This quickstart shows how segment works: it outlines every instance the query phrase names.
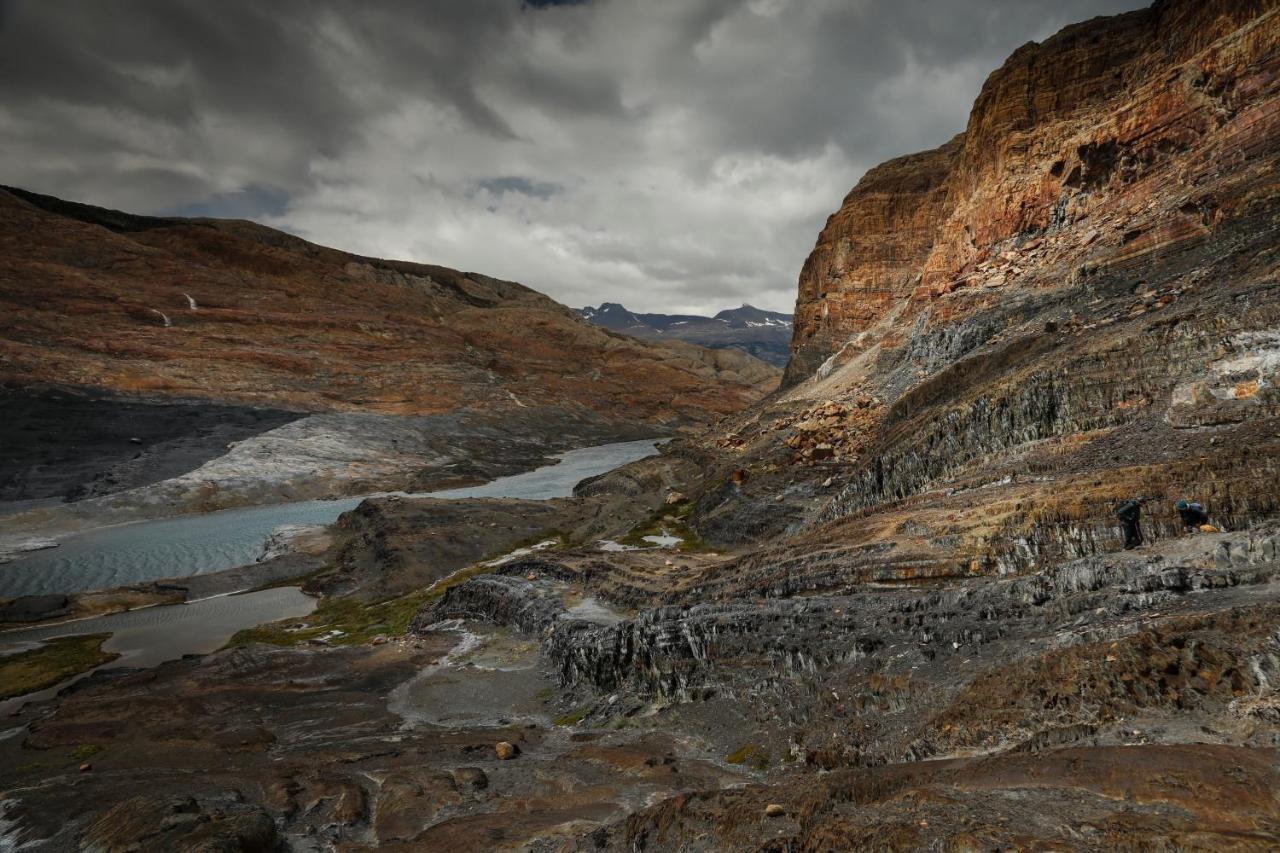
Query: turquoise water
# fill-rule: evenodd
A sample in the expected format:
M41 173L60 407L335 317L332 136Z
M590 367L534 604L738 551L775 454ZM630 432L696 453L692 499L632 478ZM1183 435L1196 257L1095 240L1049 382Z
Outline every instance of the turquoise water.
M57 548L41 551L0 567L0 597L53 593L72 593L216 571L255 562L270 534L279 526L289 524L321 525L331 523L364 500L364 496L337 500L317 500L238 509L103 528L67 538ZM487 497L541 499L569 496L577 482L655 453L656 440L644 440L596 446L559 454L559 463L500 479L480 486L430 493L432 498L472 498Z
M280 619L305 617L315 609L317 601L294 587L283 587L236 595L219 596L185 604L151 607L93 618L0 633L0 656L37 647L44 641L60 636L111 633L103 645L104 650L120 654L119 658L98 668L149 667L190 654L205 654L222 647L236 631ZM71 683L90 674L86 672L39 692L0 701L0 718L15 711L27 702L50 698Z

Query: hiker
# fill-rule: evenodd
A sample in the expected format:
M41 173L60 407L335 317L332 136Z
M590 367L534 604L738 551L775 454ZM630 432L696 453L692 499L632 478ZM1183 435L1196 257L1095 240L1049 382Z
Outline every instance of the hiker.
M1147 499L1140 497L1125 500L1115 507L1114 515L1121 520L1124 536L1124 550L1130 550L1144 544L1140 526L1141 508Z
M1198 529L1201 525L1208 523L1208 517L1201 504L1183 499L1176 502L1176 508L1179 514L1184 529L1188 532Z
M1208 515L1203 506L1197 502L1192 502L1182 499L1175 504L1185 532L1189 533L1200 532L1217 532L1217 528L1210 524Z

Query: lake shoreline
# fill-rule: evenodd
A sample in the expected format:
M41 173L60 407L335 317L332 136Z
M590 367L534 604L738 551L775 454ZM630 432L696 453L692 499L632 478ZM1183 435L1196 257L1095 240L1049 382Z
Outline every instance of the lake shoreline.
M0 654L30 648L32 642L105 631L113 634L103 648L112 653L120 643L111 626L177 618L180 623L199 618L194 612L218 599L240 597L251 601L255 596L273 599L286 596L285 610L252 610L252 619L232 622L216 636L192 646L189 623L180 649L167 645L159 660L149 662L145 648L133 648L133 653L75 675L37 693L14 697L0 704L0 713L10 712L28 702L48 698L98 669L153 664L185 654L207 653L219 648L237 631L313 611L321 593L286 584L303 578L325 565L320 554L289 551L266 560L109 589L68 594L50 617L19 625L10 622L0 634ZM427 494L386 493L342 500L344 506L354 501L357 507L368 498L443 503L459 501L467 505L480 498L504 504L503 494L542 495L541 501L569 495L579 482L656 452L657 440L641 440L582 448L561 453L548 465L478 485ZM309 607L281 590L292 590L310 601ZM157 648L165 638L156 637L142 642ZM159 612L150 619L137 615L149 609ZM26 598L59 598L57 594Z
M0 567L0 598L20 599L31 596L100 592L144 584L179 585L186 579L255 564L272 533L283 524L328 525L370 498L386 498L450 500L475 497L513 497L543 499L568 495L577 481L603 472L602 464L617 462L612 467L634 460L636 447L652 453L660 439L643 439L568 450L554 455L552 463L472 486L429 492L376 492L352 497L272 504L102 526L68 536L55 548L35 552ZM84 580L91 570L99 575L120 579L87 587ZM164 571L164 567L183 561L195 571L177 573ZM119 562L126 560L136 576L120 578ZM516 495L501 495L504 483L515 483ZM152 535L164 545L138 542ZM179 539L188 530L189 542ZM17 574L30 572L39 577Z

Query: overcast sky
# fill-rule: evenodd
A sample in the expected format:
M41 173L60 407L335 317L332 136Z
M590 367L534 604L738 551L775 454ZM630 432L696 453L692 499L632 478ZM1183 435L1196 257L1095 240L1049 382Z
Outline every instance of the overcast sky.
M798 271L826 217L866 169L889 157L936 146L960 130L983 79L1016 47L1076 21L1146 5L1142 0L599 0L569 3L474 0L395 2L320 0L0 0L0 182L134 212L246 217L328 245L364 254L437 263L521 281L575 307L613 300L646 311L710 312L744 302L790 312Z

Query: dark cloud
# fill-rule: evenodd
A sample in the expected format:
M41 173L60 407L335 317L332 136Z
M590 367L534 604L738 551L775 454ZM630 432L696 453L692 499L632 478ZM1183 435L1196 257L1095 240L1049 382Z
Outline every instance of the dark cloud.
M888 157L937 145L961 129L981 82L1014 48L1077 20L1137 7L1143 0L822 0L445 0L348 3L343 0L115 0L10 0L0 5L0 182L134 211L254 218L340 248L451 265L521 280L573 305L618 300L638 309L706 310L746 301L784 310L792 303L796 274L823 221L863 170Z
M539 199L546 200L564 189L556 183L537 181L517 176L504 176L482 179L476 182L477 189L498 195L510 192L517 193Z

